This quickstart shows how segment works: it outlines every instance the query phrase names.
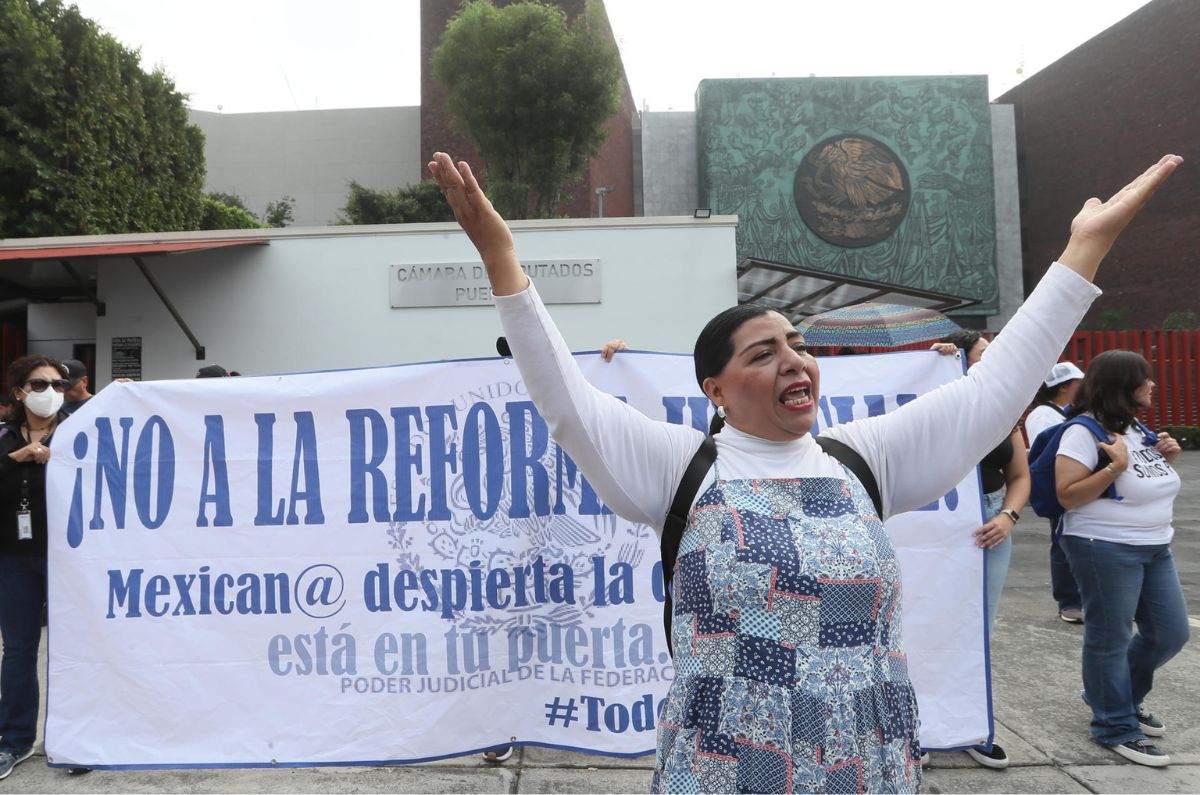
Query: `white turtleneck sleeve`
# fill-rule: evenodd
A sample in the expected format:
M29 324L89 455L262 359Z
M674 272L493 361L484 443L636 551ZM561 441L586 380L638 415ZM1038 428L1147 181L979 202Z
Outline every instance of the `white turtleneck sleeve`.
M1094 299L1100 294L1099 289L1070 269L1055 262L1019 310L965 376L928 393L888 414L832 427L826 434L851 446L865 458L880 486L885 516L914 510L943 495L1010 432Z
M885 515L912 510L944 494L1008 433L1099 290L1070 270L1056 264L968 376L922 396L890 414L838 426L826 432L854 448L866 459L880 485ZM660 529L683 472L704 436L693 428L656 421L587 382L532 285L518 294L496 297L503 328L530 397L544 417L553 438L586 475L601 499L619 516ZM842 477L842 469L807 436L790 442L768 442L729 426L717 436L719 470L723 478Z
M705 437L693 428L652 420L633 407L591 385L583 375L532 284L521 293L495 297L505 334L529 395L547 423L552 438L575 461L606 505L623 518L661 530L667 509L688 462Z

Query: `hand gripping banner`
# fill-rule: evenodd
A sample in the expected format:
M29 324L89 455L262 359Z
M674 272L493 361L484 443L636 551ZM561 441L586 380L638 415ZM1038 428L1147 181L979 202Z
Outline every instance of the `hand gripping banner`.
M285 376L114 384L89 401L57 432L48 474L50 633L46 750L51 764L115 768L306 765L421 761L462 754L509 742L636 756L654 750L657 713L673 675L661 627L662 575L655 532L615 517L553 441L510 360L491 359ZM973 473L936 505L889 521L904 572L904 630L926 747L953 747L984 739L991 733L981 556L969 533L982 522L978 477ZM959 361L925 352L822 360L821 427L882 412L962 374ZM655 418L707 428L709 406L694 384L690 357L628 352L606 365L594 353L577 357L591 381Z

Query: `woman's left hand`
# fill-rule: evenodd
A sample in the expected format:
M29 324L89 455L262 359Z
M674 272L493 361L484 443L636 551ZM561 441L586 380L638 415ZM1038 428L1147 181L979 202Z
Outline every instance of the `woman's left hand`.
M1176 155L1166 155L1106 201L1096 197L1088 199L1072 222L1069 242L1059 262L1091 279L1100 261L1107 253L1119 235L1163 183L1182 164L1183 159Z
M974 532L975 544L982 548L993 548L1002 543L1010 534L1014 525L1013 520L1006 514L1000 513Z
M958 348L954 343L946 342L936 342L930 348L941 355L952 355L958 352Z
M1161 453L1168 463L1173 464L1180 453L1182 448L1178 441L1165 432L1160 432L1158 435L1158 441L1155 447Z

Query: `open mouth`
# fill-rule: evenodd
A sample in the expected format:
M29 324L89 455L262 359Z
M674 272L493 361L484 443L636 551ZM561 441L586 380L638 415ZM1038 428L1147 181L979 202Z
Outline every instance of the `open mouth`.
M796 382L788 387L779 397L779 401L783 407L790 411L805 411L813 407L811 392L811 384L806 382Z

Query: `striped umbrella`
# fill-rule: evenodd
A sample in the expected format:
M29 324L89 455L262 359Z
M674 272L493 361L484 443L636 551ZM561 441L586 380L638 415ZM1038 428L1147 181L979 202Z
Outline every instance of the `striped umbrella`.
M854 346L899 347L923 341L936 340L962 328L937 310L887 303L866 302L813 315L803 320L796 328L804 335L806 343L811 346Z

